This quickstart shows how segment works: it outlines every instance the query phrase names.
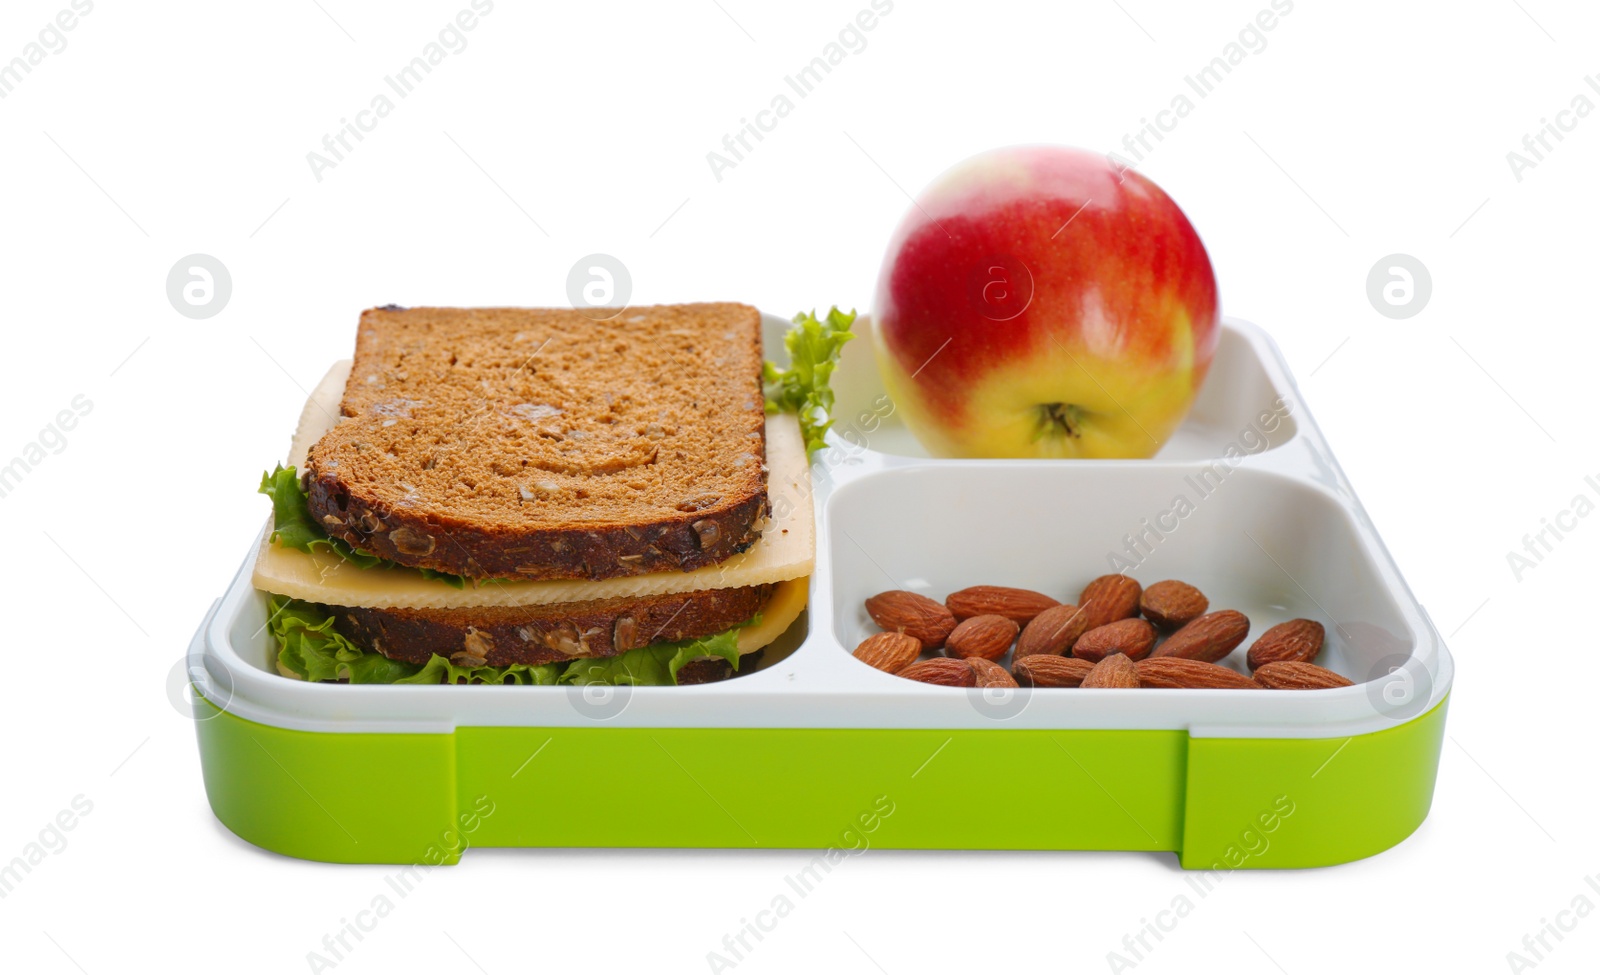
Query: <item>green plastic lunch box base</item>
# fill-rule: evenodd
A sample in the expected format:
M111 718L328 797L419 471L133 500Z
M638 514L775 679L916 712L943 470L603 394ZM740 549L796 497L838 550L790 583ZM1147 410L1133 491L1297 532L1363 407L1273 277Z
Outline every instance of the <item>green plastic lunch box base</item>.
M238 836L269 851L318 861L436 865L456 862L467 847L605 847L1002 849L1175 851L1185 869L1319 867L1368 857L1398 844L1421 824L1430 808L1448 701L1386 730L1344 738L1215 738L1168 730L951 730L762 728L462 727L446 734L309 733L250 722L199 699L196 712L206 789L217 818Z

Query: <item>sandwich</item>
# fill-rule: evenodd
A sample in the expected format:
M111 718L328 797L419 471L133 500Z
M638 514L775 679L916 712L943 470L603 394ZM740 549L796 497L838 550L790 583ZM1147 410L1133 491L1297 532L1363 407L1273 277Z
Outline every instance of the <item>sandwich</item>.
M261 478L273 511L254 562L253 585L267 596L267 629L278 644L277 669L286 677L316 681L425 684L686 684L723 679L748 670L754 656L785 633L805 609L815 547L808 460L827 427L827 379L854 315L797 316L787 370L763 361L760 313L747 305L724 303L630 308L603 322L573 310L376 307L361 314L353 360L336 364L309 397L286 462Z

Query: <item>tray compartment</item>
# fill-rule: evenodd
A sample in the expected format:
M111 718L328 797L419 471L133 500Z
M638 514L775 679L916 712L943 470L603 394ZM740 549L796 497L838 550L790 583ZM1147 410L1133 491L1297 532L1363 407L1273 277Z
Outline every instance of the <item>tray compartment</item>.
M1157 454L1157 460L1176 461L1220 458L1243 437L1250 441L1240 445L1250 452L1268 451L1292 442L1300 429L1292 413L1272 418L1270 414L1281 410L1280 396L1292 401L1292 382L1262 351L1270 341L1258 331L1224 326L1211 369L1186 420ZM896 457L928 458L928 454L895 411L878 372L873 349L873 322L863 315L853 329L859 337L845 345L833 384L836 393L835 432L844 444ZM767 349L781 341L783 322L768 317Z
M1270 626L1299 616L1319 621L1329 634L1320 663L1361 683L1383 659L1415 649L1413 631L1382 570L1380 555L1365 542L1360 524L1341 499L1316 485L1241 465L1218 483L1208 481L1205 463L1085 465L1073 463L947 462L894 468L865 476L833 492L825 518L831 556L834 637L846 649L878 630L862 606L866 597L886 589L909 589L940 600L956 589L979 584L1020 586L1072 603L1089 579L1121 570L1145 585L1174 577L1198 586L1210 599L1212 609L1237 608L1252 620L1252 636L1226 661L1242 671L1248 642Z

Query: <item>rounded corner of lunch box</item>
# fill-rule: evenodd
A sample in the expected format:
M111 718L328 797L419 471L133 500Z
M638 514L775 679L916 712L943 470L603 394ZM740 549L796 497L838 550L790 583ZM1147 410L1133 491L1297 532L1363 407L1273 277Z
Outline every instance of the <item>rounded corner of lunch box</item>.
M268 851L300 859L339 863L455 863L464 845L448 841L461 833L456 782L456 749L453 735L307 732L258 723L216 706L202 696L194 702L203 779L208 802L219 822L244 841Z
M1183 844L1178 856L1185 869L1211 871L1245 868L1292 868L1330 866L1367 858L1398 846L1421 826L1431 810L1449 701L1447 695L1418 714L1397 715L1389 727L1361 734L1326 738L1193 738L1189 742Z

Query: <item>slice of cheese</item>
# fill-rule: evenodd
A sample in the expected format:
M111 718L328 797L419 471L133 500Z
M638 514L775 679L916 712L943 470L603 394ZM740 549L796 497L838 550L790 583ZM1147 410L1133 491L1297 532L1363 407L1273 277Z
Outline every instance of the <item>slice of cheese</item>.
M784 581L777 585L767 603L761 610L761 619L758 624L742 628L738 632L738 648L741 654L748 654L766 646L783 635L807 606L809 585L808 576Z
M340 421L340 404L353 362L349 358L335 362L310 394L302 410L285 464L303 473L309 449Z
M270 543L270 522L262 534L252 582L259 590L323 604L380 608L447 608L534 605L767 584L808 577L814 565L815 531L809 467L797 420L790 414L767 417L768 496L773 511L766 529L750 549L723 562L688 572L664 572L604 580L487 580L460 590L406 567L361 569L328 552L305 553ZM336 364L314 391L305 408L287 460L302 469L308 449L337 422L338 404L349 369L349 360Z

